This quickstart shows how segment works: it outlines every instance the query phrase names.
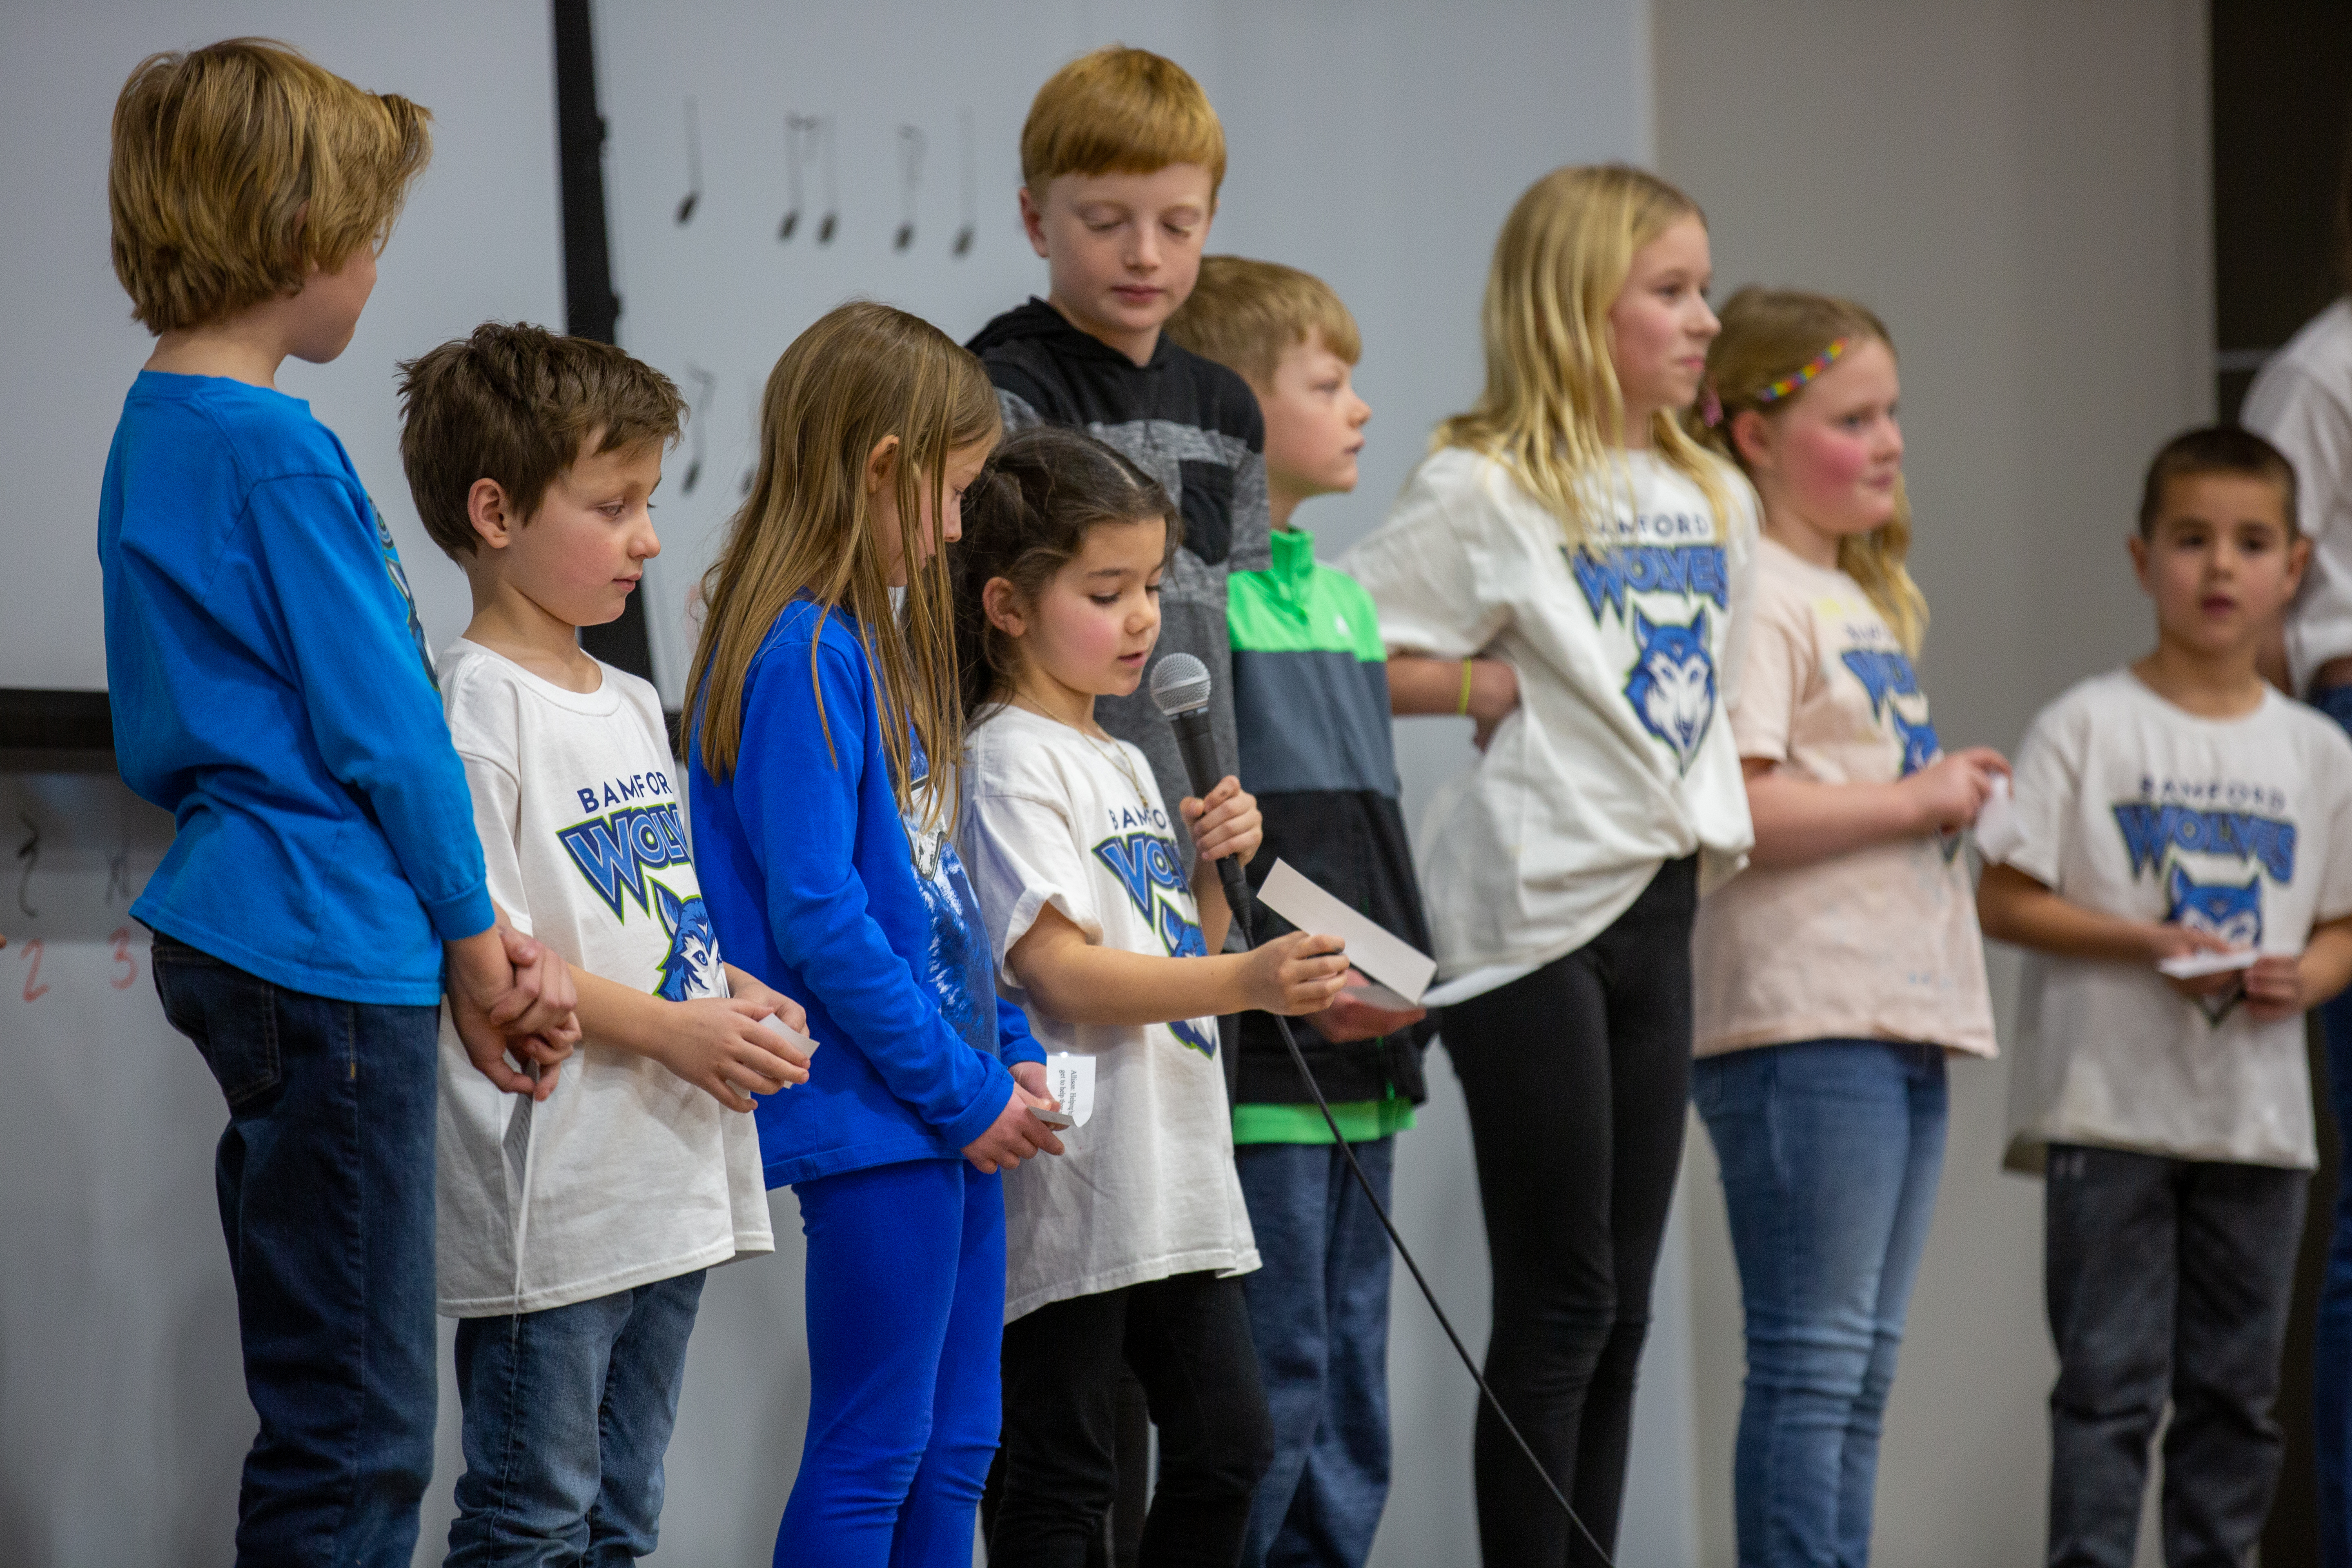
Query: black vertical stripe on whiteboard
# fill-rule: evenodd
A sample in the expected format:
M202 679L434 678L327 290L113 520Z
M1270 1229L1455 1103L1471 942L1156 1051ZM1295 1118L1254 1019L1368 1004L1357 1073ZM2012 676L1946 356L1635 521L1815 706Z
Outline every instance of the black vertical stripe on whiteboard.
M567 331L574 335L614 343L620 303L612 280L604 174L606 127L598 106L590 0L552 0ZM642 586L627 599L622 616L605 625L581 628L581 645L594 658L650 680L653 673Z

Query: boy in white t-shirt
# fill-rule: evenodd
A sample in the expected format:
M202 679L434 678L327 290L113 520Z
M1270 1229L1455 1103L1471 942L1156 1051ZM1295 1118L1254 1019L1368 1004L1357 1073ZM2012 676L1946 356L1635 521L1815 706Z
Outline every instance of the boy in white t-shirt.
M647 682L595 661L578 647L577 628L614 619L658 547L647 504L685 409L672 384L614 346L494 322L404 365L404 466L426 531L467 573L476 613L436 666L451 732L467 771L493 896L513 921L569 961L579 990L583 1047L544 1103L506 1095L463 1066L462 1047L444 1022L437 1163L438 1307L460 1320L456 1350L466 1458L447 1563L502 1562L520 1544L571 1560L630 1560L652 1552L688 1334L708 1267L773 1249L751 1098L806 1079L807 1049L772 1027L804 1028L801 1006L720 960L688 852L658 697Z
M2168 1562L2242 1562L2259 1538L2276 1480L2283 1439L2272 1415L2314 1138L2302 1016L2352 980L2352 744L2335 725L2269 688L2255 663L2265 629L2294 595L2309 553L2296 529L2294 471L2273 447L2244 430L2213 427L2176 437L2151 464L2131 555L2158 613L2158 647L2133 666L2084 681L2037 717L2016 763L2017 847L1986 869L1978 898L1985 933L2028 948L2011 1111L2012 1166L2046 1166L2045 1289L2061 1371L2053 1392L2050 1563L2128 1563L2137 1534L2150 1440L2169 1396L2163 1527ZM2240 966L2178 976L2158 965L2231 956Z

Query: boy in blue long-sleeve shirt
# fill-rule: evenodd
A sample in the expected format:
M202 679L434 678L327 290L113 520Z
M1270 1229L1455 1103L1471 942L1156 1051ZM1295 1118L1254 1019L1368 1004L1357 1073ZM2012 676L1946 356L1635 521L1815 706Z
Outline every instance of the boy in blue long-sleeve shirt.
M260 1421L239 1496L238 1563L408 1563L431 1464L436 1401L433 1168L438 1007L445 984L470 1058L502 1089L534 1091L524 1066L561 1061L576 1036L569 976L532 942L495 923L465 779L449 741L400 561L340 441L272 383L285 357L328 362L348 343L374 280L377 252L429 147L424 110L363 91L282 47L241 40L142 61L118 100L109 189L115 269L158 346L128 395L104 474L99 531L117 759L127 784L176 816L173 846L132 910L155 932L154 970L167 1017L202 1050L229 1105L215 1176L238 1301L247 1387Z

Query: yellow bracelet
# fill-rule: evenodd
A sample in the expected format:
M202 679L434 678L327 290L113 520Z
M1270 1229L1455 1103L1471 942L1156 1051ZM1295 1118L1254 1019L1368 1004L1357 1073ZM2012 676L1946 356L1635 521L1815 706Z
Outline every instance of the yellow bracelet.
M1472 693L1474 660L1465 659L1463 663L1463 674L1457 707L1457 716L1468 716Z

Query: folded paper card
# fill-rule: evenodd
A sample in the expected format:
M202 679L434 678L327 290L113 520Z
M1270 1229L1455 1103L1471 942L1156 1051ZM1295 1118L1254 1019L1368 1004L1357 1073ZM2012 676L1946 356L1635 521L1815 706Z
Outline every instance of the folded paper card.
M1045 1062L1047 1091L1061 1106L1058 1114L1032 1110L1032 1115L1057 1128L1082 1127L1091 1115L1095 1092L1097 1060L1092 1054L1069 1052L1050 1054Z
M1435 968L1434 961L1345 904L1279 858L1257 895L1258 900L1304 931L1340 938L1350 964L1377 984L1357 989L1359 996L1372 1005L1397 1012L1417 1009Z
M2009 776L1997 773L1991 781L1990 794L1978 813L1974 826L1974 837L1979 854L1988 864L2001 864L2024 846L2025 833L2018 820Z
M2251 968L2263 956L2255 949L2224 952L2203 952L2182 954L2158 961L2156 967L2163 973L2175 978L2189 979Z

